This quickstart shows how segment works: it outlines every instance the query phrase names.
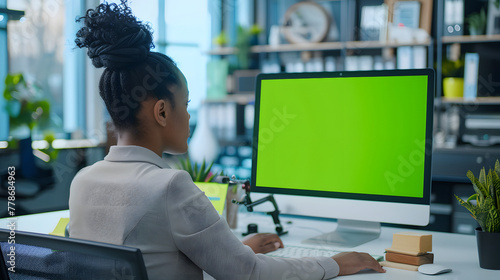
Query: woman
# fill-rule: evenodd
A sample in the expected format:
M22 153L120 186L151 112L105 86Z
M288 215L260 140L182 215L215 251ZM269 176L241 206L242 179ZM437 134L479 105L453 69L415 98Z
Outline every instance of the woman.
M342 274L352 274L368 267L380 272L384 271L378 263L367 254L353 253L342 253L331 258L325 257L297 259L279 259L256 253L265 253L284 246L276 234L255 235L241 242L233 234L225 221L221 219L206 196L195 186L187 172L169 168L161 157L163 152L177 154L186 152L189 133L189 116L187 109L189 98L187 82L183 74L168 56L149 50L153 46L150 28L136 19L123 0L120 5L103 3L93 10L89 9L83 18L85 26L78 31L76 42L79 47L85 47L95 67L105 67L99 86L99 91L117 131L117 146L113 146L104 160L81 170L72 181L69 204L70 210L70 236L74 237L141 248L150 279L203 279L203 270L217 279L285 279L292 276L304 279L326 279Z

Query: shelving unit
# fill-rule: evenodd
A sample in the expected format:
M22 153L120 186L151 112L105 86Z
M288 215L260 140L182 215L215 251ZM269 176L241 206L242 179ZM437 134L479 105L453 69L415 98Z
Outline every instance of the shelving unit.
M390 48L394 48L406 46L424 46L428 47L432 44L432 40L427 40L423 42L402 43L398 42L391 42L369 41L352 41L346 42L346 49L367 49Z
M433 174L439 174L439 177L433 180L433 189L442 191L441 199L448 197L452 200L445 199L442 203L452 205L452 211L446 220L450 223L452 232L472 234L477 223L466 214L451 194L456 194L460 196L470 196L470 182L465 175L468 169L476 172L484 166L491 166L500 155L498 145L489 147L480 147L461 143L460 138L465 128L465 119L468 114L479 114L495 112L500 104L500 96L479 97L472 99L442 97L442 63L445 57L445 48L453 44L461 44L464 49L484 55L476 46L489 46L500 42L500 35L483 35L443 36L444 24L444 1L437 1L436 44L436 95L436 116L439 120L441 115L448 120L453 119L453 114L459 123L456 133L459 144L452 148L436 148L433 154ZM480 66L493 62L480 58ZM446 133L450 128L446 125L440 129ZM478 90L482 86L479 81ZM498 94L498 92L487 92L493 94ZM485 135L488 139L489 135Z
M459 36L443 36L441 40L443 44L460 43L479 43L496 42L500 42L500 34L496 34L494 35L477 35L473 36L469 35Z
M370 41L358 41L336 42L326 42L306 44L284 44L273 46L275 45L259 45L251 47L250 53L266 53L289 52L314 51L339 50L346 49L372 49L395 48L405 46L428 46L432 44L430 39L423 42L407 43L392 42ZM237 49L230 47L224 47L222 48L214 49L207 52L208 55L232 55L237 53Z
M371 41L352 41L355 31L360 29L353 17L359 17L359 11L360 5L375 5L384 3L384 0L363 1L359 0L334 0L338 3L337 8L340 12L340 16L335 17L339 33L339 41L302 44L258 45L251 47L250 52L261 61L268 57L281 59L283 54L293 52L314 52L314 56L323 55L321 56L332 55L337 58L337 70L342 71L347 57L367 54L373 56L373 52L388 50L408 46L422 46L427 48L427 67L434 67L436 71L436 103L437 108L444 105L460 104L459 101L443 100L442 80L443 76L441 72L443 61L446 57L445 48L452 44L464 44L464 49L470 49L480 45L500 43L500 34L490 35L482 35L444 36L444 1L435 1L433 10L434 28L430 38L423 42L409 43ZM262 8L254 11L254 19L257 23L262 24L267 28L266 24L270 24L269 17L255 15L258 12L267 12L267 9L273 5L274 17L279 16L276 11L281 12L288 4L283 1L275 0L266 1L260 0L255 0ZM237 48L225 47L211 50L207 54L217 56L227 56L237 54ZM497 101L490 102L483 98L479 98L473 103L479 105L483 104L492 105L498 104ZM438 120L436 127L436 131L444 130ZM436 118L440 118L441 110L436 110ZM464 0L466 5L473 4L471 0ZM490 63L483 59L479 64ZM471 12L465 9L465 17ZM233 102L230 96L228 102ZM276 8L279 4L284 7ZM268 37L267 34L261 38ZM497 93L486 94L486 95L497 94Z
M441 101L444 104L464 104L485 105L500 105L500 97L494 96L490 97L478 97L474 99L455 98L449 98L443 97Z
M280 54L295 52L316 52L313 56L336 56L337 70L342 71L344 68L346 57L351 56L358 56L364 54L371 56L381 56L390 55L395 53L392 51L383 51L389 49L394 49L407 46L411 47L422 46L427 48L427 57L426 62L429 67L434 63L434 39L430 38L424 41L417 42L369 41L356 41L353 34L359 29L358 23L353 19L359 16L357 12L359 1L353 0L335 0L331 1L317 1L328 7L334 7L330 3L337 2L336 7L339 14L334 16L336 24L335 27L338 28L338 41L329 41L316 43L298 44L290 44L282 41L280 45L266 45L264 44L252 46L249 51L262 62L270 55L276 54L278 56L271 56L274 61L276 57L279 60L284 59ZM280 14L286 10L287 5L291 6L295 1L288 2L277 0L254 0L254 11L249 13L254 15L254 21L269 32L271 25L275 25L274 21L270 19L270 15L260 16L255 13L265 13L272 12L274 16L283 17ZM237 54L237 49L232 47L222 47L206 51L207 54L213 56L228 56ZM371 5L383 4L385 0L364 1ZM227 27L230 35L232 28L227 22L222 25ZM263 34L260 39L267 38L269 34ZM231 16L227 20L235 20ZM373 54L379 50L380 54ZM256 5L260 6L260 9L255 6Z
M462 98L446 98L442 96L442 82L443 76L441 72L442 67L442 63L445 57L444 49L448 46L454 44L464 45L464 48L474 48L479 45L488 46L484 44L491 44L500 43L500 34L488 35L481 35L443 36L444 18L444 1L437 1L437 5L436 40L436 100L436 106L444 106L444 111L454 105L470 104L479 105L500 105L499 97L479 97L473 100L465 100ZM446 128L440 127L440 122L438 121L437 129L446 131ZM436 116L439 120L441 114L440 110L436 110ZM480 58L480 67L486 62ZM497 94L494 92L488 92L488 95ZM478 84L478 89L480 89L482 85ZM463 0L467 2L471 0ZM492 63L487 61L486 63Z
M232 94L225 97L226 98L214 99L208 99L204 101L204 103L209 104L210 104L233 103L241 105L245 105L250 103L254 101L255 99L255 95L253 94Z
M436 77L435 116L438 121L434 131L448 133L449 116L458 113L496 112L500 105L500 96L478 97L472 100L461 98L443 98L442 83L442 66L446 56L446 48L453 44L460 44L463 52L478 52L481 56L480 65L491 64L491 57L500 57L494 48L500 43L500 34L495 35L459 36L444 36L444 0L434 0L433 15L434 22L431 37L426 42L410 43L392 43L376 41L356 41L352 35L360 27L350 25L355 22L352 15L359 16L359 11L352 12L352 9L359 9L359 5L374 5L381 4L385 0L334 0L339 3L340 15L336 17L339 34L339 40L334 42L325 42L305 44L258 45L251 47L250 52L253 56L261 61L264 59L285 56L293 52L314 52L313 56L335 56L342 66L345 58L351 55L372 55L378 52L408 46L422 46L427 48L427 65L436 69ZM439 215L437 223L439 229L464 233L456 229L464 222L474 222L469 219L460 220L460 207L456 206L453 197L453 193L458 193L462 187L469 182L465 172L470 169L479 168L490 163L500 156L498 145L494 147L479 147L468 144L464 144L459 142L455 148L448 148L448 142L443 143L440 149L437 144L433 157L433 191L438 200L432 202L445 206L446 212ZM241 106L254 100L254 95L236 96L229 96L223 99L206 101L211 104L224 103L235 103ZM206 54L217 56L229 56L237 53L237 49L229 47L210 50ZM269 17L254 15L254 19L260 24L268 24ZM497 85L494 91L482 92L482 96L489 95L500 95L500 89ZM258 3L269 6L269 2L279 3L279 0L254 0ZM497 75L497 79L490 80L487 76L481 78L494 82L500 82ZM282 10L274 7L274 16ZM464 0L470 4L474 0ZM466 16L471 12L465 9ZM460 125L464 124L461 116ZM466 189L471 189L469 184ZM446 121L441 122L441 118Z

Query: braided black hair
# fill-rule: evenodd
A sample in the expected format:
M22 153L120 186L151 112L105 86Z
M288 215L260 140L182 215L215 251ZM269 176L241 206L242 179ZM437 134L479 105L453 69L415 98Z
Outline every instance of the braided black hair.
M113 121L115 127L119 130L132 130L138 134L138 125L137 114L141 106L141 102L150 98L167 99L175 106L173 93L167 89L172 85L180 85L180 72L171 58L163 54L149 51L154 47L151 28L137 19L132 13L125 0L118 4L105 2L94 9L87 10L86 15L77 19L77 22L84 20L84 26L76 34L75 44L80 48L87 47L87 54L91 59L94 66L98 68L102 67L106 68L101 77L99 85L99 92Z

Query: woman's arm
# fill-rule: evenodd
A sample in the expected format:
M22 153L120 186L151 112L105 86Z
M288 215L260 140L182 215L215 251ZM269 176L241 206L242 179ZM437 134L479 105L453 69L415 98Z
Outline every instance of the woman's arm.
M339 269L337 263L331 258L326 257L295 259L286 259L274 258L260 254L255 254L250 247L244 245L231 231L225 220L221 219L209 200L194 184L188 174L184 172L178 172L171 181L168 187L166 202L169 222L173 237L177 247L199 267L217 279L285 279L289 276L301 276L297 279L327 279L338 275Z

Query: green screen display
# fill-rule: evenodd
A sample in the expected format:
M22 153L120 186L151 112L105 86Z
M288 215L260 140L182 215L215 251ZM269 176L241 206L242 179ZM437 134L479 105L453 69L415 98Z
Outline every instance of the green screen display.
M427 92L428 85L427 76L417 76L309 78L262 80L260 94L256 175L256 186L263 187L315 191L422 198L424 194L424 172L426 128Z

